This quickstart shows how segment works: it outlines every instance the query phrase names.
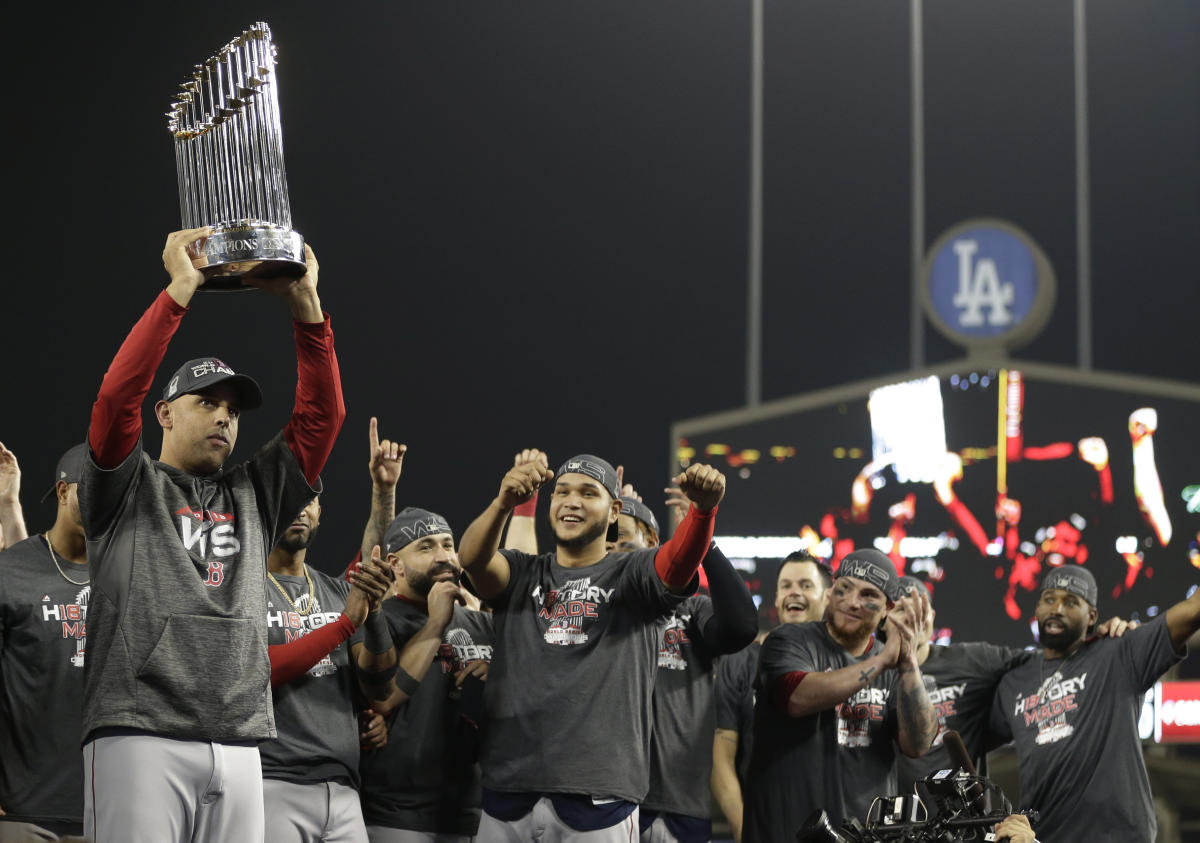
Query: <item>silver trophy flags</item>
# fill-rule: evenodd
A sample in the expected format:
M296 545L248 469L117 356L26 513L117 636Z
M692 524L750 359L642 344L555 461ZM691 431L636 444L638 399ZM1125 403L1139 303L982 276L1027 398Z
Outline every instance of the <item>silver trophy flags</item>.
M241 277L249 273L300 276L305 272L303 237L293 230L284 162L275 63L276 49L267 23L257 22L201 65L180 85L181 90L167 115L174 140L183 229L211 225L215 232L192 249L193 263L206 276L205 290L254 289L241 284Z

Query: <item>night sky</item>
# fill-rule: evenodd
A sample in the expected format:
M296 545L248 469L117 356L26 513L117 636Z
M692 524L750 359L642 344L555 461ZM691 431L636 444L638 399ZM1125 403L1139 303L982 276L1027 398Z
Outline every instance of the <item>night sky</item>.
M8 271L2 302L5 378L0 437L20 458L29 529L48 528L53 507L36 503L61 452L84 437L97 386L122 337L167 280L159 258L166 233L180 226L173 152L164 114L183 75L256 19L269 22L277 42L286 156L295 223L320 256L322 300L334 320L349 416L327 469L324 525L310 561L339 571L355 548L369 504L366 435L369 416L410 447L398 500L441 511L460 532L491 498L515 450L540 446L556 463L580 451L605 455L646 491L663 487L671 421L737 407L744 397L750 84L749 3L512 0L486 3L223 3L93 9L83 15L54 4L26 7L6 28ZM767 1L765 18L764 399L771 399L907 369L910 229L908 3ZM1175 1L1088 3L1095 368L1196 381L1200 181L1200 4ZM1058 277L1058 304L1045 332L1017 356L1071 365L1077 344L1071 0L929 1L925 3L927 241L968 216L1005 217L1028 231L1048 254ZM186 358L215 354L262 383L267 405L244 419L235 458L243 458L287 421L294 381L294 350L286 305L260 293L196 296L146 405L148 450L160 444L149 409L171 371ZM959 350L927 328L927 362L958 358Z

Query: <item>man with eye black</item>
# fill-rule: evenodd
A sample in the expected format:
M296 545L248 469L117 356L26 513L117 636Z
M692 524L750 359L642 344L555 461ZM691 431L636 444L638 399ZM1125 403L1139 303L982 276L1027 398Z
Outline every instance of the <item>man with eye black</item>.
M750 761L742 838L747 843L772 843L793 838L813 812L824 808L835 828L848 818L863 818L875 796L895 792L896 749L915 758L928 750L939 726L916 660L917 643L929 634L922 626L927 600L923 592L900 596L897 573L889 557L871 548L847 554L837 569L823 621L778 626L763 642L759 667L752 756ZM874 632L886 618L887 645L876 640ZM898 601L905 603L909 610L893 617L888 613Z

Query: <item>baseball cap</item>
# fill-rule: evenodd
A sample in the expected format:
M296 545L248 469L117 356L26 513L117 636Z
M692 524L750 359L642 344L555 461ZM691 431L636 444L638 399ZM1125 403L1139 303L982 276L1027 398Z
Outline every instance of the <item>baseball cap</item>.
M588 454L582 454L569 459L560 466L555 475L556 478L568 473L578 473L590 477L600 483L610 494L613 499L619 499L620 493L616 471L611 464L599 457Z
M906 575L898 578L898 583L897 588L898 596L905 596L912 590L923 590L927 592L927 587L923 581L910 575Z
M56 466L54 483L42 497L43 502L55 495L58 482L78 483L83 469L84 463L88 456L89 445L85 442L71 447L60 458Z
M1098 593L1098 588L1092 573L1087 569L1078 565L1072 564L1051 569L1043 578L1039 589L1039 593L1048 589L1061 589L1076 594L1084 599L1093 607L1097 607Z
M443 516L426 510L414 507L406 507L392 521L385 532L384 541L384 554L392 553L426 536L444 533L453 534L451 527Z
M621 508L621 514L633 517L649 527L657 534L660 532L658 523L652 511L642 502L634 498L626 496L620 496Z
M834 575L835 579L844 576L851 576L869 583L881 589L890 601L894 601L901 593L899 579L893 563L884 553L871 548L854 550L842 559Z
M262 403L262 395L258 384L248 376L236 373L232 368L218 358L206 357L189 360L176 370L163 392L162 400L170 402L186 394L194 394L218 383L229 382L236 394L240 410L251 410L259 408Z

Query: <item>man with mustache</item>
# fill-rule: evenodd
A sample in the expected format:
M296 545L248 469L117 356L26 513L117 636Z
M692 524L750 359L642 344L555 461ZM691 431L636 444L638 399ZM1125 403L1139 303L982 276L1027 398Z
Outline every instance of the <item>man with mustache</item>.
M1050 570L1042 580L1036 615L1043 650L1001 678L992 709L990 729L1003 739L1014 740L1018 758L1022 807L1040 811L1035 831L1042 840L1119 840L1131 843L1151 843L1156 837L1156 818L1137 726L1143 695L1165 671L1186 655L1186 642L1200 627L1200 591L1121 638L1090 638L1096 622L1098 589L1094 578L1084 566L1066 565Z
M916 642L928 635L914 621L924 617L922 595L899 597L896 571L889 557L873 549L860 549L840 560L823 622L781 625L764 640L760 661L755 710L754 742L746 798L743 839L752 843L772 843L791 839L816 809L825 809L835 828L850 817L863 819L874 797L894 793L896 748L913 757L928 751L938 725L915 658ZM887 617L896 600L918 603L902 618ZM880 644L873 635L886 618L887 644Z
M267 635L261 616L266 600L266 557L300 510L318 493L319 477L345 415L332 331L317 294L318 264L308 246L303 277L247 277L246 281L284 298L292 312L298 371L294 408L287 426L244 464L225 468L237 439L240 413L263 403L259 385L215 357L196 358L181 366L168 381L153 411L163 434L159 459L153 460L141 447L141 408L168 345L203 279L187 250L212 232L208 227L170 233L162 255L170 282L125 338L102 381L88 428L90 450L77 488L93 582L88 618L84 700L85 834L96 842L261 841L264 833L262 779L258 742L274 736Z
M754 691L762 640L767 636L765 631L751 645L719 661L714 688L716 719L713 746L712 792L731 827L735 843L740 843L744 808L743 795L751 752L755 696ZM833 578L827 566L804 549L788 554L779 568L774 605L780 623L810 623L823 619Z
M354 644L352 654L360 670L360 686L375 710L386 716L389 740L384 748L363 753L361 763L363 811L370 843L456 843L474 837L481 816L478 756L478 724L481 718L482 688L492 651L493 627L490 614L465 608L459 584L461 573L452 530L442 515L408 506L392 520L384 536L384 552L396 578L395 597L384 601L382 612L388 624L381 634L368 625L361 643ZM382 564L378 546L370 554L374 564Z
M390 571L366 562L351 575L352 586L307 565L307 555L320 523L321 504L315 497L290 524L269 556L266 615L277 738L260 744L266 825L271 843L302 843L313 840L337 840L346 843L363 843L367 839L358 794L359 726L355 706L356 680L345 628L359 630L366 621L384 625L378 606L391 583ZM352 640L362 639L360 630Z

